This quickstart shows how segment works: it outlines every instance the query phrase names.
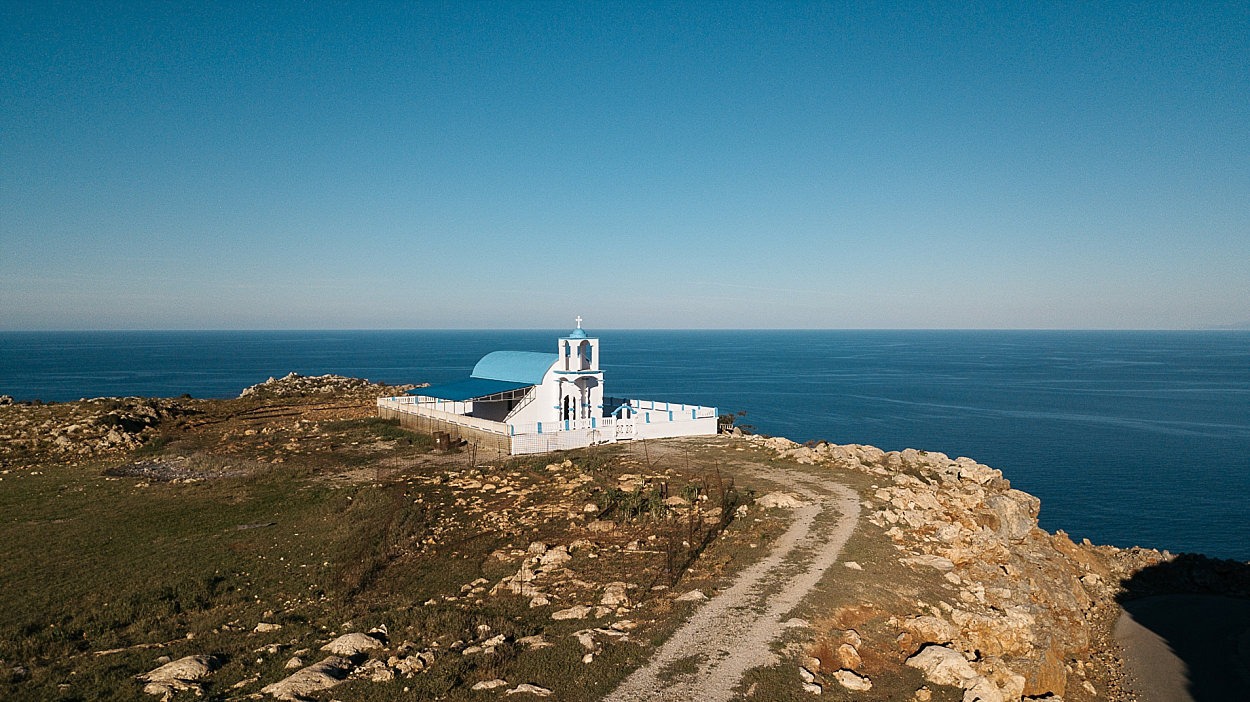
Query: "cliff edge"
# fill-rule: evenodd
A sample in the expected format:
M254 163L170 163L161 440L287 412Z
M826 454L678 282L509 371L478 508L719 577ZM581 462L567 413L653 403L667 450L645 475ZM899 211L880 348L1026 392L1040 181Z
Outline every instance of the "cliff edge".
M731 649L736 672L717 683L723 699L827 699L991 702L1025 700L1147 700L1147 680L1126 663L1114 629L1125 607L1149 627L1160 597L1203 595L1235 602L1223 611L1244 611L1250 584L1247 565L1144 549L1097 546L1038 528L1039 500L1014 488L998 469L938 453L734 435L606 445L550 456L481 460L472 450L438 450L430 440L373 416L375 397L398 390L348 378L291 376L264 382L229 400L118 398L0 405L0 507L11 519L0 524L0 605L0 696L24 699L70 693L84 698L131 699L143 690L162 697L333 696L344 701L400 696L477 700L507 693L589 701L609 696L633 672L654 664L655 699L690 699L720 649ZM1230 656L1223 670L1244 670L1239 644L1211 634L1202 646L1155 626L1195 680L1179 686L1195 699L1217 699L1231 688L1200 662ZM733 637L679 633L705 609L759 629L735 649ZM685 639L692 650L659 652Z

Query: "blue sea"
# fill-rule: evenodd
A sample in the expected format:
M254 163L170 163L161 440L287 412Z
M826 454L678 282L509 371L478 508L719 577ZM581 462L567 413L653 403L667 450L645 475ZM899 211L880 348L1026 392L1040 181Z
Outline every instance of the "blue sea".
M1042 527L1119 546L1140 545L1250 561L1250 520L1245 502L1250 495L1250 332L900 331L619 331L598 331L608 393L685 402L747 412L742 421L762 433L806 440L872 444L888 450L911 447L969 457L1003 470L1014 485L1043 499ZM465 376L482 355L495 349L555 350L555 337L568 331L514 331L0 332L0 394L50 401L117 395L232 397L249 385L293 371L307 375L333 373L392 383L444 382Z

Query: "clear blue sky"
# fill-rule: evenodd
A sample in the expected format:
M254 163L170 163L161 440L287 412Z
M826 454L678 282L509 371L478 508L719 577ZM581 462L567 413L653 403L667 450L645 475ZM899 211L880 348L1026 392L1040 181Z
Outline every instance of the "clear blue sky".
M871 3L67 3L2 1L0 21L0 329L564 327L579 313L589 327L1186 328L1250 323L1250 3Z

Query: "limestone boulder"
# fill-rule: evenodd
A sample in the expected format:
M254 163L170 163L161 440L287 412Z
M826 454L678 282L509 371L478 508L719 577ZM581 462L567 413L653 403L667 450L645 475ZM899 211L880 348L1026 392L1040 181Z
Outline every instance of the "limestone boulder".
M944 645L953 642L958 634L957 628L951 623L941 618L934 616L917 616L906 620L902 625L903 630L911 635L913 641L920 646L927 644L935 644Z
M610 607L629 607L630 601L627 591L631 586L631 584L617 581L609 583L605 586L599 605Z
M951 559L941 556L930 554L923 554L918 556L906 557L899 559L904 564L914 566L920 566L934 568L942 572L950 571L954 568L954 564Z
M793 509L802 506L804 503L799 499L791 494L783 492L771 492L755 500L755 505L766 508L774 508Z
M382 648L385 644L380 639L370 635L356 632L342 635L320 648L324 651L349 658L370 650Z
M978 613L957 609L952 611L951 618L959 628L959 637L968 650L976 650L987 656L1027 656L1033 652L1036 644L1035 632L1038 628L1037 618L1033 614L1018 606L1014 606L1003 612Z
M764 440L763 442L766 447L779 451L791 449L799 445L795 442L783 437L771 437Z
M570 561L572 557L569 552L568 547L564 545L559 545L544 552L539 559L540 565L545 568L550 569L562 566Z
M859 692L865 692L871 690L872 686L871 680L865 676L862 676L850 670L843 669L833 672L832 676L841 686L849 690Z
M862 664L862 659L856 647L849 643L844 643L839 645L835 652L839 668L851 670L858 670Z
M985 500L986 508L998 518L995 530L1002 537L1013 542L1020 542L1037 527L1037 519L1040 509L1040 499L1015 489L991 496Z
M175 694L185 691L194 691L197 695L202 693L200 681L206 678L220 666L220 661L213 656L193 655L169 662L147 673L138 676L139 680L145 682L143 693L159 696L163 700L171 700Z
M549 689L529 683L523 683L514 688L507 690L505 694L510 696L516 694L530 695L538 697L549 697L554 693Z
M965 683L978 677L977 673L962 655L949 647L932 645L926 647L906 660L906 665L920 670L930 682L963 688Z
M139 677L143 680L153 682L180 680L185 681L196 681L207 677L220 666L220 662L214 656L200 655L193 655L181 658L165 664Z
M579 605L557 611L552 613L551 618L556 620L584 619L591 613L592 609L590 606L582 605Z
M351 660L338 656L330 656L317 663L302 669L288 677L262 688L261 692L280 700L299 700L336 686L347 678L352 669Z
M973 680L966 689L963 698L963 702L1006 702L1002 691L990 680L984 677L980 677Z
M959 479L979 485L985 485L993 481L1002 479L1002 472L979 463L967 457L962 457L955 459Z

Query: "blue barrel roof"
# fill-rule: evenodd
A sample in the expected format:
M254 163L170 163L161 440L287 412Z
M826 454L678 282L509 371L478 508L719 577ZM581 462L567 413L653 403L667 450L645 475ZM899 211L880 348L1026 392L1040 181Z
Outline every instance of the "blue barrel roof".
M531 384L480 378L469 378L442 385L421 387L408 391L409 394L455 401L466 401L530 387Z
M472 372L471 377L513 382L534 385L540 384L547 371L559 360L557 354L525 351L496 351L486 355L477 363Z

